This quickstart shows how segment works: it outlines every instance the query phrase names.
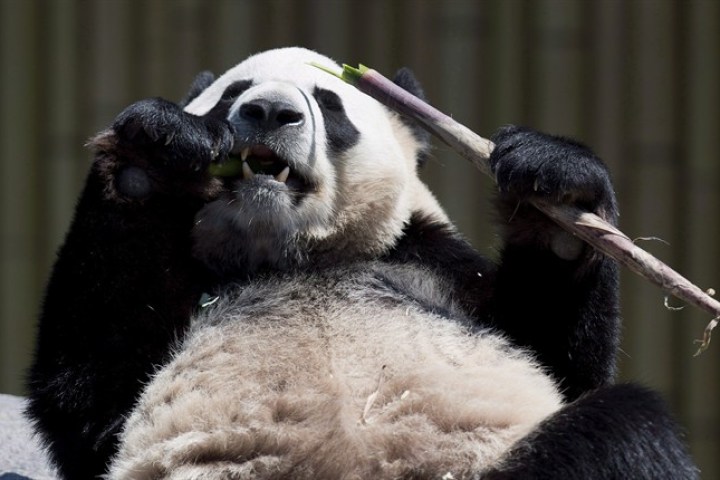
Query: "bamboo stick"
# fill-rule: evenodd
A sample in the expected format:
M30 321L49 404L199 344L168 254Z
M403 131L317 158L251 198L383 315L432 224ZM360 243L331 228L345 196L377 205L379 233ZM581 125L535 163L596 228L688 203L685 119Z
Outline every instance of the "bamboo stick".
M711 338L711 333L720 320L720 303L666 264L639 247L624 233L598 216L569 205L560 205L538 200L532 202L533 206L544 213L567 231L577 236L598 250L674 296L711 314L713 318L706 327L701 340L696 340L700 345L695 355L698 355L708 348ZM492 142L481 137L463 125L398 86L375 70L362 66L356 68L345 65L341 74L319 65L314 65L351 84L390 108L417 121L425 128L477 167L480 171L494 179L488 160L495 146Z

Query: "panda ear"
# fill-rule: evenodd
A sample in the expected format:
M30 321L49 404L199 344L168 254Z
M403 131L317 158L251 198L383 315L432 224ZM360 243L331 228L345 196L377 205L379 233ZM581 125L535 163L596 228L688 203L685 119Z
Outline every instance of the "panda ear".
M423 100L425 100L425 95L422 87L412 71L408 67L403 67L397 71L393 79L394 83L410 93Z
M420 99L425 100L426 98L422 87L412 71L408 68L404 67L397 71L392 81L397 85ZM430 134L414 120L401 115L402 120L411 130L414 136L418 141L420 145L420 149L418 155L418 163L420 166L424 164L429 153L430 145Z
M180 103L180 106L184 108L187 105L215 81L215 75L209 71L201 71L195 78L191 86L189 91Z

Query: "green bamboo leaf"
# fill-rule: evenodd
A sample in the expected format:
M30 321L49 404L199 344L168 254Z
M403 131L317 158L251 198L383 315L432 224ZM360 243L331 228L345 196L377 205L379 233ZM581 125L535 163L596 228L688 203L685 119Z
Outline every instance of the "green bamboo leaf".
M215 163L210 164L208 172L213 176L224 177L240 176L242 172L242 160L239 158L229 158L224 162L219 164Z

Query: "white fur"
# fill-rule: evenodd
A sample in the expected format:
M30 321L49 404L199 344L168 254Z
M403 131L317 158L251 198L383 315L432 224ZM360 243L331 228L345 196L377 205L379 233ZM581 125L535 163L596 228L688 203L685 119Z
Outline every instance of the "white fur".
M490 332L473 332L466 321L442 318L403 298L398 289L411 293L425 304L449 305L443 289L428 272L400 269L400 282L388 291L379 279L387 274L383 267L370 266L319 276L303 276L263 282L224 293L222 300L200 315L172 363L165 367L149 386L127 425L122 449L109 477L124 479L174 478L239 479L291 478L295 479L398 478L412 473L422 478L439 478L450 472L455 479L469 478L498 459L506 449L562 404L555 386L529 356Z

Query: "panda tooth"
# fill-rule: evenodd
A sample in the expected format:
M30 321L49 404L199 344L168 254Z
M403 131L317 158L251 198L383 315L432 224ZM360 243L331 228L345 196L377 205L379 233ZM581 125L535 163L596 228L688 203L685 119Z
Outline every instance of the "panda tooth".
M290 167L286 166L280 173L275 176L275 180L282 183L285 183L289 175L290 171Z
M250 147L247 147L242 150L240 154L241 158L241 159L243 162L248 158L250 151Z
M251 179L253 178L255 174L254 173L247 162L243 161L242 166L243 179Z

